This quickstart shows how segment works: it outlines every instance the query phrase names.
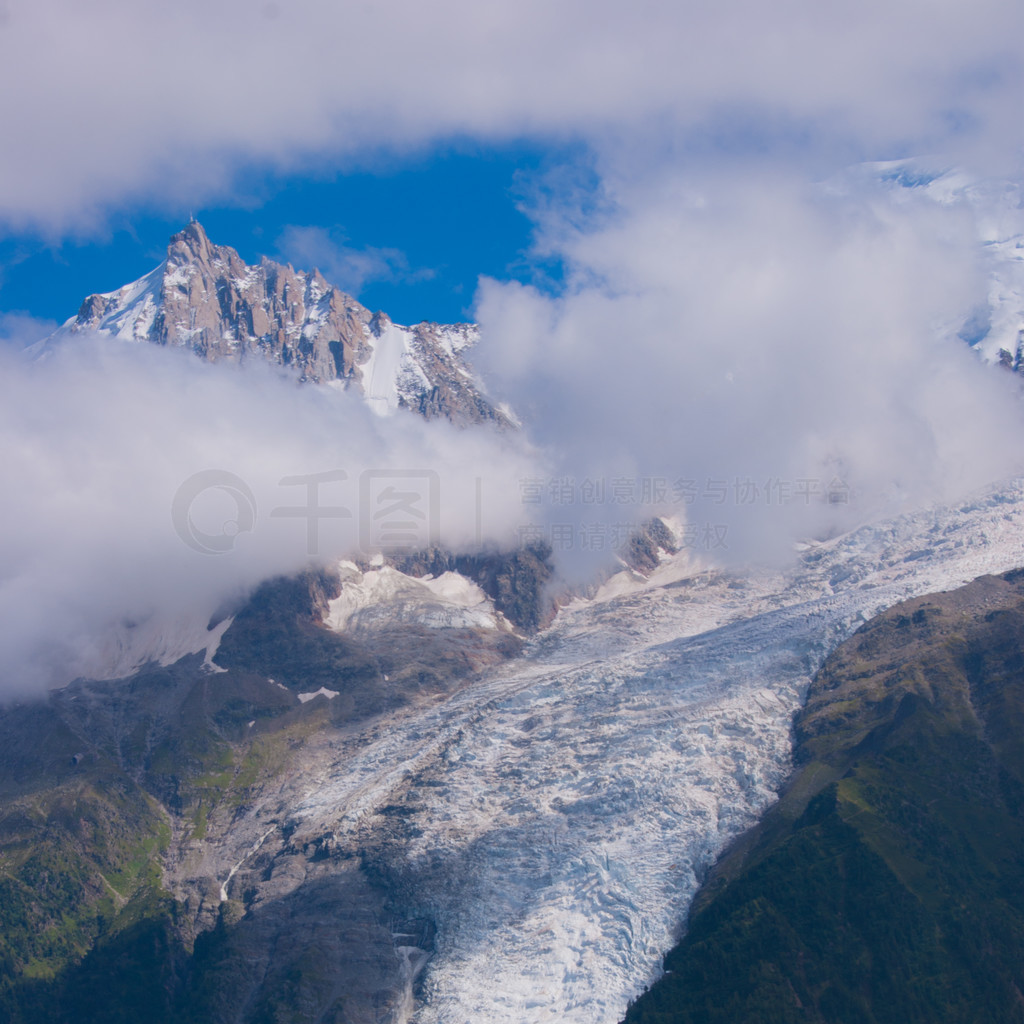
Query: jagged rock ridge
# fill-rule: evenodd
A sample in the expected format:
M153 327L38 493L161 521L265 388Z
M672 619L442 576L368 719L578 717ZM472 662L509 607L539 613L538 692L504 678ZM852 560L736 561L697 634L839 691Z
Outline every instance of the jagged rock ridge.
M76 314L50 340L94 330L124 340L187 347L207 361L244 361L255 358L294 368L304 380L359 388L375 410L384 413L400 408L412 409L427 418L445 417L461 424L489 421L510 425L511 417L491 404L463 357L479 337L476 325L423 323L408 327L394 324L384 312L375 314L340 289L329 284L317 269L306 273L264 258L256 265L248 265L233 248L213 244L197 221L171 237L165 260L149 274L114 291L87 297Z

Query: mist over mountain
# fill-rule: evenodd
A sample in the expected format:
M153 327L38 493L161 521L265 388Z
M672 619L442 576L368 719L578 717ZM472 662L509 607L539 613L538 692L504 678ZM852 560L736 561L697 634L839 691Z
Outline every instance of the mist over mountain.
M172 238L167 261L142 279L108 295L87 297L78 316L24 354L5 352L3 380L4 469L12 483L4 495L6 574L0 589L6 625L0 633L5 694L24 694L80 676L119 677L151 659L166 663L216 643L208 625L266 578L362 553L369 558L389 541L374 518L389 487L398 497L426 487L430 506L389 536L392 544L441 545L454 552L489 546L513 550L530 511L522 507L520 481L537 476L541 462L507 417L488 402L463 357L476 338L471 325L399 327L311 276L266 262L248 269L231 249L213 246L197 224Z
M29 352L35 363L10 355L4 380L8 477L20 483L5 495L11 570L3 585L11 692L85 675L121 675L151 658L164 662L213 644L209 621L268 576L375 550L361 502L376 473L385 487L420 478L438 489L437 521L416 542L457 551L547 545L564 580L584 585L624 559L637 525L656 514L677 523L674 544L720 564L790 561L793 542L825 537L876 516L955 496L1020 466L1014 440L1022 414L1016 377L978 359L977 351L998 364L1007 332L1022 316L1005 286L987 306L993 327L974 350L957 334L987 286L1014 271L1010 246L996 263L978 261L976 200L948 200L941 177L910 188L873 175L874 206L853 231L844 220L864 195L792 196L787 207L767 206L757 194L692 194L669 223L658 208L663 286L622 256L645 248L621 239L622 220L577 238L579 285L557 300L525 288L484 283L480 303L481 325L395 325L312 273L272 263L247 265L194 222L171 239L164 263L134 283L85 299L78 314ZM185 484L217 470L248 487L256 518L241 530L231 488L205 487L189 514L224 545L221 558L191 548L172 512ZM744 219L748 241L744 254L717 242L722 217ZM622 287L618 296L601 295L588 282L592 268ZM491 397L467 359L483 364L492 389L512 400L508 406ZM299 514L301 496L348 515Z
M727 543L715 555L734 563L786 557L792 541L844 530L874 516L892 514L1019 471L1019 381L986 367L1017 347L1024 307L1019 256L1023 227L1017 193L952 175L920 175L925 184L906 186L892 179L899 168L855 168L836 181L811 187L765 171L763 176L635 169L631 177L614 178L602 216L583 218L558 206L540 221L546 243L569 258L570 286L558 296L515 283L483 282L478 308L482 334L479 363L540 438L552 440L555 473L580 480L608 475L663 480L694 525L726 531ZM830 502L830 485L851 499ZM974 351L962 335L973 324Z
M917 1021L1020 1018L1019 944L1018 571L1024 563L1022 125L1024 8L1012 0L925 6L910 0L675 5L666 0L336 5L327 1L134 3L0 2L0 131L0 911L0 1017L15 1024L541 1024L683 1019ZM423 283L424 321L403 326L349 293L363 283L407 289Z

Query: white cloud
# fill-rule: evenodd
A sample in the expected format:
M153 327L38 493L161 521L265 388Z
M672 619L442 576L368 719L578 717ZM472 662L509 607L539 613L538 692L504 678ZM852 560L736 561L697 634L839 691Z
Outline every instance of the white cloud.
M370 281L421 280L432 275L429 270L411 270L404 253L394 248L369 246L365 247L349 246L344 236L322 227L289 225L277 241L280 258L299 267L318 268L329 282L354 295L358 295L365 284Z
M58 232L97 224L106 208L140 199L171 203L229 196L238 168L343 168L385 149L410 152L457 136L494 142L528 136L581 143L596 169L597 187L573 191L557 184L536 208L539 251L565 259L571 282L558 298L518 285L484 282L479 302L488 365L564 475L705 481L845 479L860 495L855 513L943 495L1013 468L1021 411L1010 381L982 368L948 330L989 299L976 258L975 226L962 204L895 203L869 185L811 188L852 162L925 153L994 175L1019 168L1024 129L1019 113L1024 9L1016 0L872 0L624 4L603 0L338 4L328 0L256 5L238 0L149 5L117 0L10 0L0 27L0 91L16 100L0 109L0 222ZM524 456L494 451L494 441L397 418L389 426L261 377L258 383L212 368L142 349L114 358L102 350L4 373L0 409L7 477L2 603L10 625L0 649L6 660L32 664L62 624L54 658L67 661L119 614L213 597L298 563L288 521L267 522L233 570L187 550L172 533L157 534L176 484L198 470L219 465L250 481L263 508L284 476L330 468L342 457L363 468L386 459L468 466L452 478L464 482L486 466L505 465L510 476L533 472ZM734 557L780 552L795 533L821 531L846 508L764 502L707 499L686 508L695 522L727 526ZM404 270L399 253L355 248L316 227L294 229L280 246L351 285ZM506 499L493 528L506 536L521 508L507 475L490 490ZM453 512L449 542L466 541L470 524ZM607 505L593 516L631 518L637 509Z
M685 5L661 0L625 6L605 0L528 0L514 5L445 0L427 5L409 0L354 5L315 0L261 6L237 0L150 5L118 0L9 1L0 29L0 90L11 99L0 113L0 216L12 223L64 226L87 223L103 206L137 198L184 200L227 191L234 168L256 161L298 169L318 160L362 156L372 147L414 147L456 135L502 140L527 134L579 138L599 149L629 155L633 137L661 137L672 148L757 146L853 159L940 150L993 163L1018 158L1022 137L1019 103L1024 9L1014 1L845 0L831 5L795 0L769 5L751 0Z
M58 326L56 321L40 319L25 313L11 312L2 312L0 316L0 344L16 350L24 348L49 336Z
M798 187L787 177L686 176L660 168L652 178L604 179L617 204L584 227L549 208L545 230L569 262L571 282L565 294L552 298L524 285L484 282L477 311L483 334L480 356L492 378L506 382L513 404L523 409L537 435L551 441L560 458L558 472L580 478L693 481L676 499L697 528L721 525L728 530L728 548L714 553L736 559L785 557L792 540L935 499L948 498L1024 466L1017 441L1024 423L1018 379L983 365L954 332L986 295L973 214L963 203L940 204L925 196L863 184L847 193ZM851 488L857 501L830 505L821 500L834 480ZM627 509L611 506L587 514L621 518ZM737 481L757 485L738 497Z
M409 413L384 419L370 413L357 395L300 385L267 369L210 366L181 351L77 337L37 364L12 354L0 354L0 470L4 479L0 507L4 530L0 542L0 695L107 671L124 622L157 623L165 632L193 619L203 624L225 600L236 599L268 575L297 571L310 561L306 517L274 516L272 510L307 505L306 486L282 485L284 478L343 470L347 478L320 486L319 504L348 509L352 518L320 520L316 555L321 560L360 550L368 523L360 504L363 471L426 471L437 475L440 542L458 550L492 540L507 546L521 519L518 480L535 472L535 463L518 440L486 431L458 430L443 422L425 423ZM172 521L172 503L179 488L195 474L210 469L224 470L246 482L256 500L257 518L252 530L238 535L234 549L219 555L198 553L183 540ZM198 528L219 536L238 510L225 493L207 489L191 511ZM476 479L481 481L482 504L476 504ZM392 486L408 487L400 476Z

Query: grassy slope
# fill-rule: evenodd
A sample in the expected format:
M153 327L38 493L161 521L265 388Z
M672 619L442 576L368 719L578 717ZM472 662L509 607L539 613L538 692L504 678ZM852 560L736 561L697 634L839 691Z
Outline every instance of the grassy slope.
M796 773L777 806L721 860L695 903L685 938L666 958L666 975L629 1009L628 1024L696 1023L954 1024L1024 1022L1024 643L1024 581L1018 572L1000 578L986 577L954 592L904 603L872 621L832 655L813 683L807 705L796 721Z
M0 718L0 1020L15 1022L163 1021L176 1019L172 1009L189 956L177 919L176 902L162 889L160 859L171 839L171 807L180 827L200 838L210 808L223 801L242 802L263 775L278 770L287 735L306 727L317 709L291 710L292 699L264 679L236 671L212 677L199 671L198 657L168 669L153 668L127 682L68 688L46 704L8 708Z

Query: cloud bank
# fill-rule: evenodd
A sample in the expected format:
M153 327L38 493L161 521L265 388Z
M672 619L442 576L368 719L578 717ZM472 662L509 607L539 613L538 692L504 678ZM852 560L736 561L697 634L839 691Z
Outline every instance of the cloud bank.
M846 162L938 151L997 170L1018 159L1024 130L1019 114L1024 9L1013 0L981 0L977 3L861 0L827 4L790 0L770 5L748 0L693 5L651 0L626 7L610 0L529 0L513 5L444 0L427 5L411 0L339 5L331 0L181 2L167 6L105 0L6 1L0 14L0 90L13 100L0 110L0 218L18 226L88 227L108 205L135 200L186 202L229 193L235 171L257 163L291 169L363 159L380 147L401 151L459 137L497 141L527 136L575 138L601 151L628 154L635 137L659 138L681 151L751 149Z
M3 474L0 597L0 694L20 693L129 665L133 635L194 630L269 575L296 572L308 564L375 548L375 515L389 506L379 495L390 486L392 495L432 484L435 507L419 502L431 519L416 525L456 550L510 539L521 520L518 479L536 473L535 462L518 440L482 431L460 431L442 422L425 423L412 415L374 416L357 395L301 385L268 369L211 366L182 351L83 337L72 339L40 363L12 354L0 354L0 470ZM240 480L254 501L255 522L230 489L204 486L186 511L196 534L171 519L175 497L195 475L212 470L219 479ZM310 548L309 486L303 480L317 474L324 478L313 490L317 505L350 513L345 519L315 515L313 553ZM227 536L230 545L218 555L214 539Z
M46 233L96 230L116 206L195 204L230 197L240 178L273 170L334 172L461 139L482 143L526 139L579 144L580 165L539 183L531 204L539 259L560 259L569 273L563 292L485 280L477 297L489 383L504 389L548 460L543 466L506 443L412 420L377 421L351 402L152 350L83 345L36 367L5 360L0 385L5 529L0 548L0 657L18 686L51 682L103 662L110 623L145 622L212 605L308 558L301 520L263 515L223 558L192 551L171 527L169 509L180 483L212 467L245 480L260 511L282 507L282 479L343 468L352 482L374 468L429 468L450 481L443 540L456 546L477 541L475 479L485 480L484 533L505 539L523 522L523 479L547 529L572 542L559 553L570 567L604 557L614 532L659 504L683 517L715 558L780 558L795 538L841 529L859 519L950 495L1016 469L1021 406L1012 379L982 366L955 334L980 309L991 307L991 268L979 260L977 212L952 196L947 202L879 184L878 175L836 177L851 164L924 154L990 178L1020 171L1024 9L1016 0L965 3L873 0L620 4L602 0L340 4L184 0L168 7L109 0L8 0L0 6L0 89L15 99L0 110L0 224ZM352 245L309 227L279 242L298 262L321 261L348 286L404 270L399 253ZM209 533L239 514L228 491L205 494ZM332 553L359 539L355 521L323 522ZM1012 248L1021 212L1011 201L1006 225L982 236ZM1014 296L1000 306L1000 332L1015 335Z
M955 496L1021 468L1022 401L1017 378L987 366L955 335L972 310L987 303L987 269L981 261L974 212L964 203L937 203L931 194L887 184L877 177L810 188L783 176L685 174L660 168L655 177L605 177L609 202L583 221L556 202L541 215L546 244L570 261L570 286L556 297L516 283L484 282L478 308L488 369L539 435L551 443L557 473L569 480L634 480L651 493L659 480L667 508L685 514L697 531L694 544L727 561L786 558L794 540L818 537L880 515ZM584 512L610 522L628 510L607 496ZM551 506L548 519L556 523L568 510Z

